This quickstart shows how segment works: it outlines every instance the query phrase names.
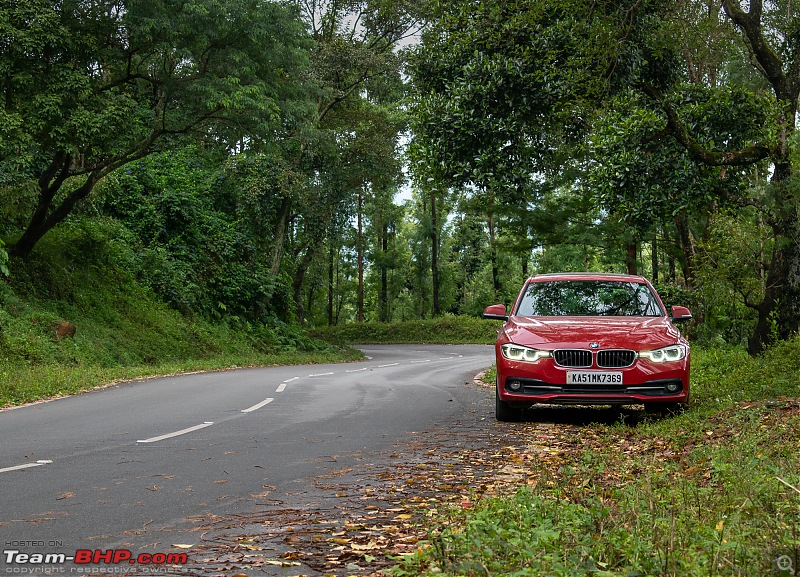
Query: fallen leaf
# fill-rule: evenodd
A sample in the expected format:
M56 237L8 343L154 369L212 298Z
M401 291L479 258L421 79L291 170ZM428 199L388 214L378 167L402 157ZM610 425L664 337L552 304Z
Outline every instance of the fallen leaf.
M283 567L289 567L298 566L302 564L294 561L287 561L277 560L265 559L263 562L268 565L278 566ZM246 576L240 576L243 577L248 577Z

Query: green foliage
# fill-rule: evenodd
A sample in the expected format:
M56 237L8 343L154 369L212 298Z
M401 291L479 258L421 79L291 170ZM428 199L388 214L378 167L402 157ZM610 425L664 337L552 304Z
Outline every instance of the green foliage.
M101 210L124 224L139 243L136 270L139 279L175 309L186 314L200 314L210 318L240 319L245 322L263 323L286 314L287 306L285 292L277 279L269 274L268 264L263 257L262 230L241 226L252 206L249 191L240 191L230 184L214 159L202 155L193 147L166 154L156 154L115 173L103 188Z
M5 249L5 245L1 239L0 241L0 276L8 276L9 272L8 263L9 259L7 251Z
M469 2L439 3L436 22L426 33L412 63L414 141L410 147L413 171L419 182L464 193L462 187L481 199L480 211L520 237L538 228L529 225L537 210L550 217L550 223L562 223L559 212L541 211L548 198L536 181L556 182L595 201L595 209L582 212L605 229L620 220L630 230L595 236L590 243L575 242L565 234L562 242L592 247L600 256L587 255L586 266L614 269L626 261L631 269L636 245L681 218L678 257L686 283L691 285L696 247L686 218L749 203L749 185L765 182L769 161L776 167L772 177L778 184L757 198L772 229L776 266L764 268L773 279L767 284L751 347L756 352L770 339L768 327L777 322L777 335L786 338L797 331L800 290L795 284L798 254L786 240L794 236L798 197L790 192L795 128L788 120L796 117L797 89L789 80L798 65L798 52L787 48L798 8L774 3L745 13L737 3L725 2L721 13L702 2L639 2L601 3L576 0L519 1L500 5ZM566 247L551 255L544 241L544 265L573 267L579 263ZM621 246L630 256L604 263L606 255L618 254ZM515 207L516 216L496 209Z
M700 338L722 338L728 342L742 344L751 331L756 319L756 312L753 307L763 300L765 281L763 276L765 256L772 252L772 241L766 227L753 214L749 218L718 214L711 219L708 236L702 241L696 268L696 277L699 293L703 298L704 323L698 327Z
M171 308L135 278L139 259L136 241L126 227L113 219L95 218L74 219L43 240L39 251L26 262L14 261L14 274L9 282L0 284L0 407L85 390L116 379L193 370L262 364L318 362L358 358L359 353L334 347L309 337L297 327L279 323L245 323L229 317L224 321L211 322L200 316L188 317ZM76 327L74 337L59 338L56 329L67 321Z
M611 40L607 30L591 16L599 14L587 3L558 1L540 2L521 1L496 3L439 2L439 19L425 35L413 61L412 73L415 81L413 128L416 136L411 150L415 165L414 171L423 180L432 176L438 184L471 183L489 192L525 181L533 174L547 169L545 151L568 132L555 128L554 117L580 122L580 108L584 101L593 99L603 84L602 60L590 57L586 47L602 50Z
M627 264L669 280L670 288L694 283L699 292L674 299L696 312L688 332L706 342L741 342L754 325L754 308L779 281L763 281L771 253L790 248L788 228L775 238L776 223L794 223L797 183L787 180L765 187L764 143L779 142L782 107L747 58L750 49L728 17L700 2L521 0L506 3L377 1L267 2L256 0L129 3L19 0L0 12L0 35L8 41L0 59L0 233L12 255L24 256L46 230L65 219L69 258L86 264L109 251L122 251L96 263L124 262L122 269L176 311L244 328L279 325L293 316L312 325L346 323L360 317L383 321L428 318L437 312L477 317L487 304L512 302L525 274L563 270L624 271ZM415 190L403 208L393 201L404 180L401 132L411 129L407 158ZM796 7L769 5L762 14L771 29L793 31ZM786 336L786 315L772 311L761 318L770 335ZM431 17L418 47L400 50L399 41L422 26L419 17ZM779 66L795 58L786 36L774 35ZM770 154L792 161L798 138L788 130L785 148L772 146ZM713 168L697 160L697 150L678 138L678 127L712 156ZM722 167L735 149L751 150L741 166ZM0 274L19 269L0 244ZM38 202L49 209L32 218ZM271 338L296 330L285 325Z
M330 327L319 327L309 331L311 336L336 343L357 344L413 343L431 343L440 344L455 343L464 344L475 343L492 344L495 340L499 322L470 317L460 316L443 316L432 319L387 323L374 322L346 324Z
M279 136L284 122L298 122L310 114L311 102L301 76L307 68L309 41L296 10L285 3L238 0L221 3L211 0L118 3L106 0L87 6L75 0L55 4L38 0L24 0L1 12L0 25L7 45L0 53L0 90L3 100L0 146L0 173L3 184L36 181L41 209L29 215L26 231L15 246L21 256L26 256L43 234L62 221L101 179L117 168L157 150L172 147L184 137L204 140L213 146L236 145L243 139L271 140ZM61 187L69 177L79 177L80 184L68 192Z
M609 211L620 215L640 231L646 231L657 223L668 223L681 211L707 211L712 204L723 204L742 195L748 171L732 168L724 170L695 163L685 148L672 139L665 140L660 134L663 129L663 119L640 95L632 92L609 103L607 110L598 117L589 140L590 163L588 172L590 187L594 194ZM697 139L714 151L721 146L740 147L761 136L770 106L765 99L735 87L713 89L695 85L684 85L672 91L673 105L691 127Z

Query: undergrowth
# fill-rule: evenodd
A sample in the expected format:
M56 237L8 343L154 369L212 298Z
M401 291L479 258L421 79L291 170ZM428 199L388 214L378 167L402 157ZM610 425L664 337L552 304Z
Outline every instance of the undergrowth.
M210 370L241 366L343 361L361 358L360 353L347 347L335 346L310 337L297 327L274 320L269 323L250 323L233 316L214 321L177 312L136 279L128 243L114 241L112 227L101 229L96 238L81 227L64 226L44 238L28 262L13 261L11 278L0 279L0 408L83 391L116 380L200 370Z
M329 327L319 327L310 331L310 335L333 342L347 344L383 344L406 343L455 344L494 344L501 322L466 316L445 316L431 319L424 319L393 323L372 322L340 325Z

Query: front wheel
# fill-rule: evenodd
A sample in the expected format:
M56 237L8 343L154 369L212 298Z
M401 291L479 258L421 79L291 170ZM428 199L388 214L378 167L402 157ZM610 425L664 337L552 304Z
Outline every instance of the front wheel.
M690 399L687 395L686 401L681 403L677 402L671 403L645 403L645 410L649 412L658 412L665 415L672 415L680 413L688 409L690 405Z
M495 412L497 421L506 422L515 422L520 420L522 415L522 410L511 406L510 404L501 400L498 393L496 391L496 403Z

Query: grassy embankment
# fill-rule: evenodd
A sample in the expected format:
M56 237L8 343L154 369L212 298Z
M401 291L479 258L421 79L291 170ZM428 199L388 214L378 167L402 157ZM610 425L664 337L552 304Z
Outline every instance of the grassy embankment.
M0 408L81 392L115 381L201 370L215 370L241 366L348 361L362 357L358 351L314 340L292 326L255 326L239 322L211 322L197 316L189 317L172 310L136 281L118 255L113 255L108 247L88 246L73 238L65 239L56 234L44 239L29 263L12 262L12 278L0 280ZM75 336L57 337L57 327L65 321L75 326Z
M183 315L171 309L136 281L126 262L131 250L126 246L115 247L106 240L94 242L79 231L65 227L44 238L29 262L12 261L12 278L0 280L0 408L82 392L116 381L202 370L217 370L235 367L335 362L361 359L361 353L346 346L348 342L364 343L393 342L492 343L498 323L479 319L444 318L393 325L370 323L315 330L312 337L292 325L260 326L228 321L211 322L201 317ZM75 326L75 335L59 337L56 329L65 322Z

